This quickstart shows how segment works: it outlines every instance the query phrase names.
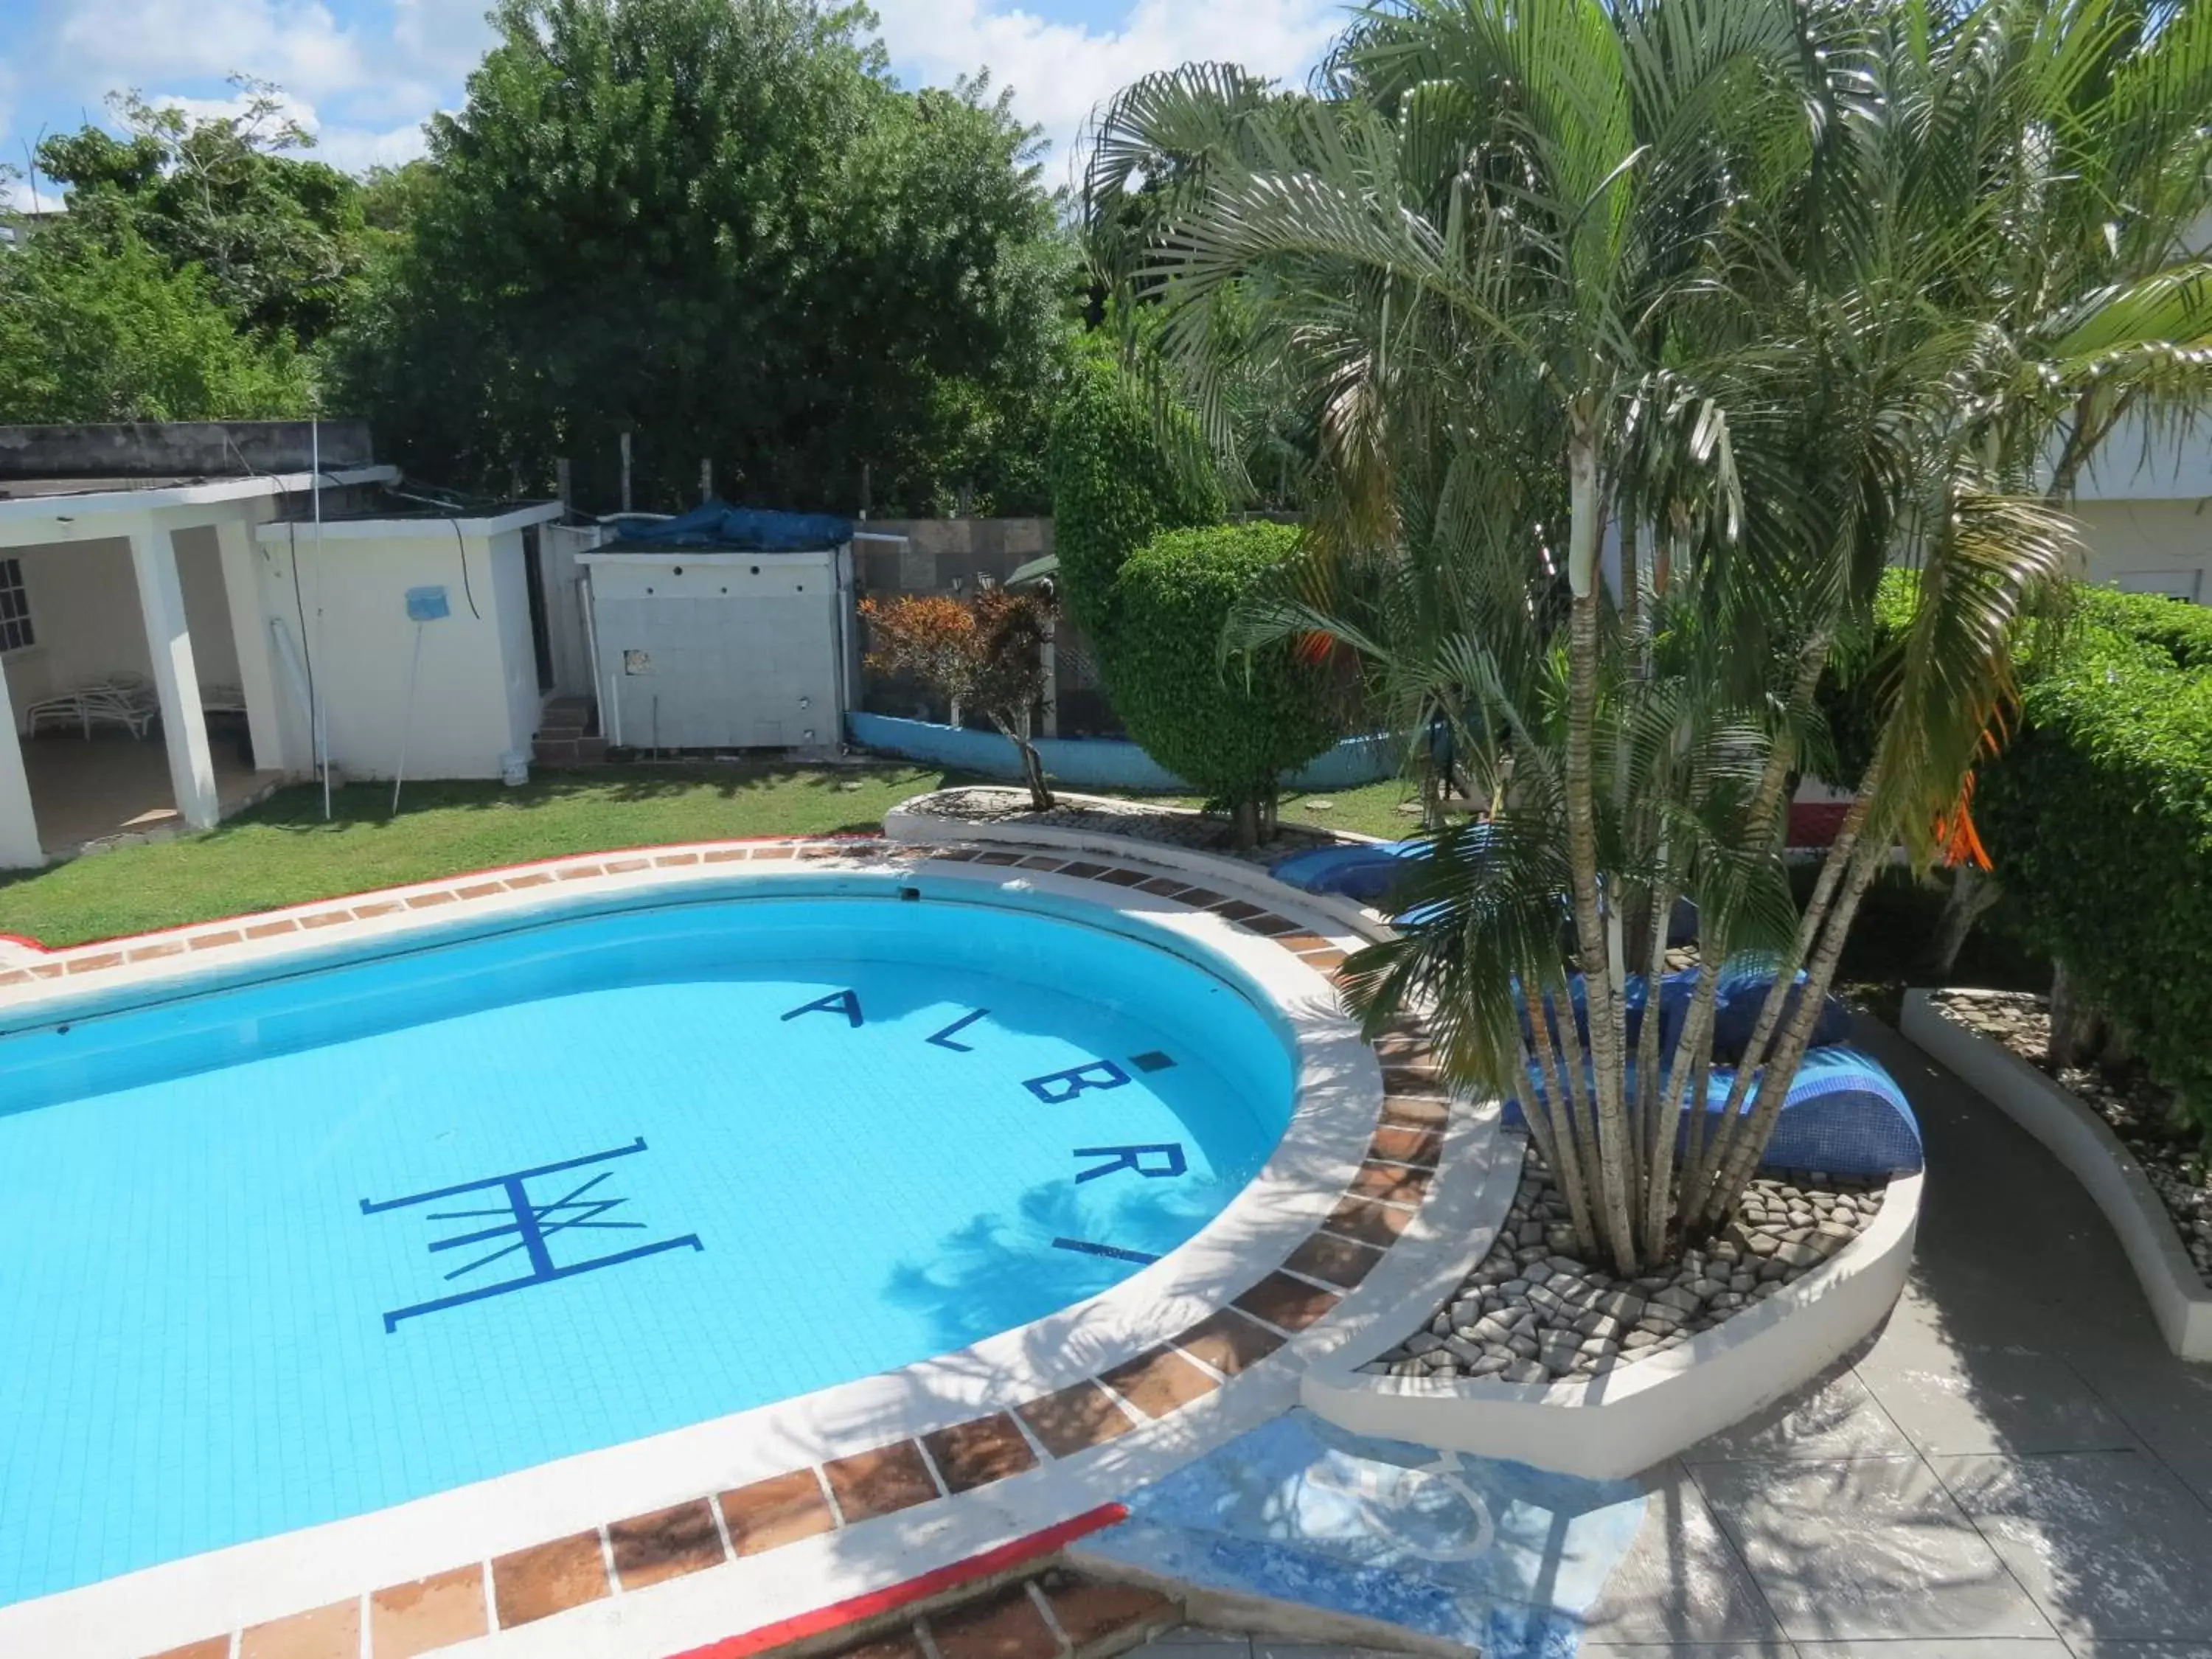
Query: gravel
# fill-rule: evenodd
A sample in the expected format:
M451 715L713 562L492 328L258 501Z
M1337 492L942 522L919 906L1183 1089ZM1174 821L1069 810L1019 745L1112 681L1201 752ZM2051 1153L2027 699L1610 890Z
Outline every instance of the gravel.
M1420 1328L1360 1370L1371 1374L1539 1383L1596 1376L1672 1349L1771 1296L1827 1260L1855 1238L1881 1207L1884 1186L1813 1173L1766 1172L1752 1182L1735 1220L1718 1237L1669 1267L1626 1282L1579 1259L1556 1243L1562 1232L1571 1247L1567 1206L1539 1155L1530 1148L1510 1210L1488 1255Z
M1337 844L1346 839L1319 829L1283 821L1274 838L1261 847L1239 849L1233 845L1233 827L1227 818L1145 803L1086 801L1081 805L1062 805L1042 814L1030 810L1026 789L973 787L940 791L914 804L914 810L932 816L963 822L1050 828L1115 836L1232 856L1256 865L1268 865L1290 854Z
M2053 1068L2048 1060L2049 1024L2047 999L2031 993L1948 990L1931 997L1931 1005L1938 1013L2002 1044L2084 1102L2106 1122L2138 1164L2162 1201L2191 1259L2207 1284L2212 1285L2212 1173L2201 1135L2180 1112L2174 1097L2135 1066L2114 1071L2097 1065Z

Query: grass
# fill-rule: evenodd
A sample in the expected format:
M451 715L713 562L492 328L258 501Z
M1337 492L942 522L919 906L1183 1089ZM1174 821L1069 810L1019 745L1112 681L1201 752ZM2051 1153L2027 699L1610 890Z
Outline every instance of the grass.
M0 929L57 947L544 858L641 845L758 836L873 830L898 800L967 777L915 766L819 767L728 765L696 768L625 768L586 773L541 775L519 789L491 782L428 782L409 786L398 817L389 816L389 787L367 784L338 790L327 823L315 787L295 787L204 833L102 854L41 871L0 876ZM1285 799L1285 819L1395 837L1410 833L1418 823L1393 811L1402 793L1395 782L1324 797Z

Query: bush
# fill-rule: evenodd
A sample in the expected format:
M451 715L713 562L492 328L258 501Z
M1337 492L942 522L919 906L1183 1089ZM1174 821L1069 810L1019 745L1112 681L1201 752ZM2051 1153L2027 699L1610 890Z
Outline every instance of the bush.
M2064 965L2070 981L2128 1034L2136 1054L2212 1133L2212 616L2171 600L2091 592L2057 648L2040 653L2027 673L2020 729L1998 760L1983 769L1975 811L2001 884L2018 901L2027 933Z
M1121 698L1112 659L1114 584L1128 556L1164 530L1218 523L1227 510L1217 481L1198 468L1179 465L1161 446L1154 417L1106 347L1095 344L1085 352L1054 416L1046 459L1054 518L1054 540L1065 601L1099 655L1109 693L1119 708Z
M1237 812L1243 839L1270 826L1279 777L1327 749L1335 735L1321 668L1297 661L1285 644L1249 659L1223 662L1220 644L1231 609L1294 555L1299 538L1296 529L1266 522L1163 532L1123 562L1113 593L1115 639L1109 677L1115 704L1133 738L1157 760Z

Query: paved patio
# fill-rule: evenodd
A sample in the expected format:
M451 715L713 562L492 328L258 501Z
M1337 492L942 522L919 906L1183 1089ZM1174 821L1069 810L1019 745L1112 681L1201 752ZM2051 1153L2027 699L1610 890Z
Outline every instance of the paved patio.
M1883 1332L1825 1382L1651 1473L1643 1528L1589 1615L1579 1652L1590 1659L2212 1659L2212 1368L2186 1366L2166 1351L2111 1231L2073 1178L2022 1131L1888 1029L1863 1021L1857 1040L1897 1076L1923 1121L1931 1176L1911 1285ZM1174 1632L1144 1650L1151 1659L1342 1659L1346 1649Z
M90 738L70 733L46 733L22 740L21 750L41 846L50 854L72 854L88 842L118 836L179 830L183 819L176 809L166 751L158 731L142 740L120 731L96 730ZM264 787L281 780L279 774L247 769L234 735L226 731L211 737L210 749L221 814L226 817L256 799Z

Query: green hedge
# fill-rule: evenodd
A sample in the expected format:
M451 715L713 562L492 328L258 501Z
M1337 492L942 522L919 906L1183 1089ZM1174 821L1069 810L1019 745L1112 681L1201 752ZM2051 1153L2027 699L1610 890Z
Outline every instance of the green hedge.
M1981 770L1974 815L2005 890L2030 937L2064 963L2087 997L2128 1030L2136 1053L2212 1132L2212 615L2169 599L2090 591L2057 648L2038 653L2025 678L2021 725L2001 757Z
M1276 647L1244 661L1222 662L1220 643L1231 609L1296 554L1300 533L1290 526L1258 522L1163 532L1123 563L1115 589L1115 635L1109 681L1115 707L1134 738L1156 759L1216 799L1237 807L1273 801L1280 775L1321 754L1336 735L1320 669L1296 661L1286 645Z
M2057 629L2032 638L2023 656L2021 718L2003 752L1978 769L1974 817L2018 931L2063 963L2086 997L2128 1030L2136 1051L2212 1133L2212 610L2159 596L2082 587ZM1863 665L1822 687L1838 780L1855 783L1873 750L1872 689L1879 683L1882 655L1910 614L1911 576L1891 572L1875 607L1875 637Z

